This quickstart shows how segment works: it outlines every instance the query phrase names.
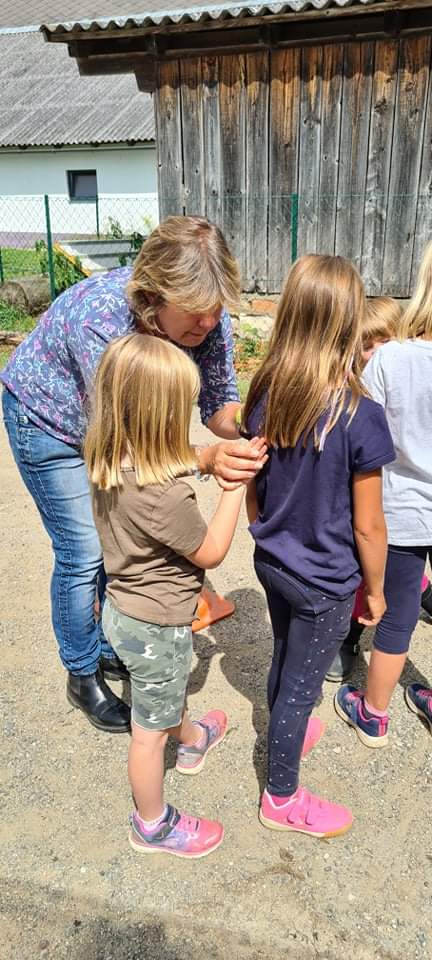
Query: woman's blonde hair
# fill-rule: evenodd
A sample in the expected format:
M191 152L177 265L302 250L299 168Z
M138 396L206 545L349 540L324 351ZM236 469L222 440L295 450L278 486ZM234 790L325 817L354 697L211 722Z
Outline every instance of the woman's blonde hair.
M416 290L403 316L400 334L400 339L405 340L411 338L422 337L432 341L432 242L427 245L420 265Z
M244 424L260 399L266 394L263 432L269 444L292 448L303 435L305 443L310 432L315 431L314 444L319 450L323 437L318 437L316 431L317 421L326 410L330 412L323 435L328 434L338 420L348 401L348 410L352 417L361 398L367 391L361 386L359 361L361 331L365 309L365 297L362 282L355 268L348 260L337 256L307 255L298 260L291 269L279 302L276 320L264 362L252 380L243 414Z
M183 217L173 216L160 223L144 243L135 261L132 278L127 287L127 296L141 332L154 333L158 331L157 320L158 309L169 303L190 313L204 314L214 312L224 305L231 309L236 309L240 296L240 277L238 264L231 252L220 229L202 217L194 216Z
M366 311L361 333L363 346L368 343L377 340L389 340L397 337L399 333L401 324L402 310L398 301L391 297L387 296L373 297L367 301L366 307Z
M95 380L92 414L85 442L84 453L91 481L104 491L122 486L122 463L125 459L135 469L137 485L161 483L187 472L196 465L196 455L189 441L189 429L193 403L198 394L200 384L198 371L192 360L182 351L170 343L156 337L135 333L113 340L104 353Z

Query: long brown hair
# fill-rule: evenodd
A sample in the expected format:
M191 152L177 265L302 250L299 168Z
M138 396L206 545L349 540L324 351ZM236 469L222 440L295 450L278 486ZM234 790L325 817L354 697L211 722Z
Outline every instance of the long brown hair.
M95 380L92 414L84 446L84 453L91 481L100 489L105 490L122 486L122 464L126 458L135 471L138 486L163 482L188 472L196 463L196 454L189 441L189 432L193 401L198 396L200 382L197 368L187 355L172 344L156 337L135 333L113 340L104 353Z
M239 267L220 229L200 216L172 216L159 224L144 243L135 261L132 277L126 291L140 331L144 333L158 333L157 318L158 310L165 304L170 303L187 312L200 314L213 313L222 306L234 309L238 306L240 295L240 278Z
M243 414L244 425L259 400L266 394L265 418L263 432L269 444L293 448L303 434L305 441L311 430L315 432L314 444L319 447L320 439L316 434L317 421L325 411L329 410L329 418L325 428L326 435L333 428L345 407L348 391L350 395L348 410L353 415L365 390L361 385L359 359L362 323L365 311L365 297L362 282L354 266L347 259L337 256L308 255L299 259L290 270L279 303L275 323L264 362L252 379Z

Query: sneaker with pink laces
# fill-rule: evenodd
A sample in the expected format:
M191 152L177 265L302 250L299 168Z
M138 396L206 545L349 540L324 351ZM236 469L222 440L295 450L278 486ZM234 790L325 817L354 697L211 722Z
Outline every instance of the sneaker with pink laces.
M340 687L334 698L334 704L336 712L342 720L354 728L360 741L366 746L375 749L384 748L388 742L388 734L389 718L385 714L380 716L369 713L366 708L364 695L363 691L356 689L352 684L345 684Z
M202 734L200 739L197 744L190 746L179 744L177 752L176 770L181 773L189 775L195 775L203 768L207 754L212 749L220 743L225 736L227 729L228 719L226 715L223 711L214 710L208 713L197 722L197 726L202 727Z
M309 717L301 754L301 758L304 758L318 743L325 731L326 725L316 716Z
M324 838L333 837L347 832L351 827L353 820L352 812L346 807L329 802L311 793L304 788L298 787L295 793L286 799L285 803L280 802L282 798L274 797L265 790L262 799L259 814L260 822L268 828L278 831L294 831L304 833L317 838Z
M164 819L160 821L154 833L147 833L142 829L137 811L133 812L130 818L129 842L134 849L142 853L167 853L181 858L196 859L201 858L211 853L222 843L224 832L223 825L215 821L193 817L179 811L172 806L168 805Z

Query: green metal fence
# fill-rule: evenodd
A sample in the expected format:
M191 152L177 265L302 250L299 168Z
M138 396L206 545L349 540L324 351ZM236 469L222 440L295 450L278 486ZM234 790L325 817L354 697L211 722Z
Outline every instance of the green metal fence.
M26 280L30 277L46 277L50 300L54 299L62 289L96 269L103 270L132 262L145 237L151 232L158 220L157 195L109 197L101 197L73 203L65 196L40 195L36 196L0 196L0 283Z
M179 199L164 197L163 215L192 213L203 214L220 225L240 263L245 291L277 293L281 290L289 265L304 253L342 254L352 260L359 269L369 296L385 294L403 298L411 295L424 248L432 234L432 197L428 194L409 195L366 192L355 194L264 193L257 195L245 193L203 197L203 209L189 209L190 200L185 195L183 208L178 208ZM66 196L10 197L0 196L0 283L38 275L46 278L49 299L53 299L62 289L91 272L132 263L143 241L158 221L158 201L155 195L103 197L73 204Z

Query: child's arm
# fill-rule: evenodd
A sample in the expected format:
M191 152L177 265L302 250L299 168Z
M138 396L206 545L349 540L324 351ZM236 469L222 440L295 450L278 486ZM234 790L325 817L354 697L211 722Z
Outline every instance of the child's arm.
M246 508L249 525L255 522L258 516L258 504L256 490L256 484L255 480L251 480L247 485L246 492Z
M385 569L387 554L387 534L382 505L382 492L381 469L368 473L354 475L353 484L353 528L365 584L365 593L369 614L359 618L359 622L369 627L374 626L380 621L386 609L386 605L383 590Z
M225 557L231 545L238 519L246 486L242 485L235 490L224 490L221 496L215 513L209 524L204 540L198 549L192 554L186 558L199 567L205 569L211 569L219 565Z

